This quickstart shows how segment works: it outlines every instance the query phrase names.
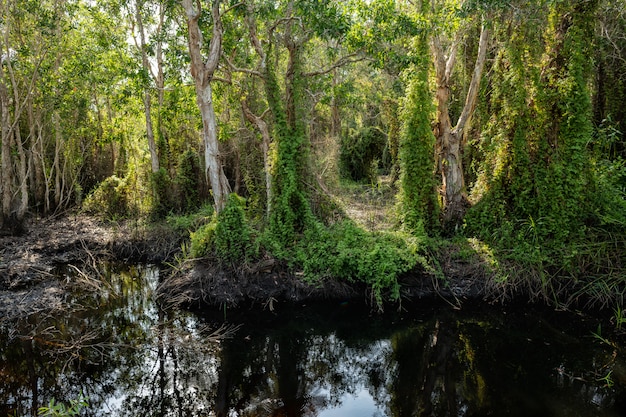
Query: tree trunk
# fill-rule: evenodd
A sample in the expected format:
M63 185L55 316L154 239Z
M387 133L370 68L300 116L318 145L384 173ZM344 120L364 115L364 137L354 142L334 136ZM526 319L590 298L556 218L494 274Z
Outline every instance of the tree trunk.
M270 151L271 138L268 125L263 119L263 116L257 116L252 113L245 100L241 101L245 117L258 129L262 137L262 147L266 185L266 196L267 200L266 207L266 214L268 218L271 211L271 204L272 194L271 190L272 186L272 178L270 166L269 149Z
M218 212L224 208L230 189L227 179L224 173L219 152L217 124L212 98L212 90L211 83L207 82L201 89L198 95L198 105L202 116L206 174L212 189L216 208Z
M11 138L10 123L9 101L8 92L3 80L0 80L0 92L1 120L2 124L1 129L2 142L1 149L1 173L2 184L2 212L0 218L0 227L4 228L5 222L9 220L11 213L12 191L12 170L10 147Z
M217 129L217 123L212 98L212 91L211 82L218 65L221 53L222 31L221 18L219 8L219 0L214 1L212 10L213 20L213 27L212 38L209 45L209 55L205 63L201 51L203 42L202 35L198 22L202 10L196 9L193 0L181 0L187 17L188 29L189 50L191 59L191 73L195 82L197 103L200 110L203 123L202 135L205 149L205 173L212 190L216 211L219 212L224 208L230 189L227 179L224 173L219 151Z
M151 98L149 86L147 84L144 88L144 96L143 100L146 123L146 131L150 155L151 155L151 168L153 173L159 171L159 160L155 141L152 121L151 116ZM151 71L146 48L145 36L142 16L141 15L141 2L138 0L135 2L136 10L136 20L138 27L140 42L139 47L142 57L142 65L146 74L150 74Z
M63 141L60 121L60 117L57 111L54 111L52 116L55 132L55 148L53 164L54 176L54 182L55 186L54 189L54 198L55 210L58 209L61 201L61 173L60 158L62 145Z
M337 91L339 83L339 76L336 67L332 72L332 83L333 91L331 105L331 137L335 138L339 138L341 134L341 122L339 105L339 101L337 98Z
M456 125L452 126L448 107L450 92L450 78L456 58L458 38L451 45L447 58L444 54L440 40L437 35L433 38L432 47L435 63L437 87L436 97L437 105L437 125L435 130L436 142L436 154L438 162L438 167L442 177L442 192L444 208L443 219L445 229L456 229L460 226L468 205L467 197L465 193L465 185L462 158L462 149L466 130L475 110L478 92L486 58L486 53L488 42L488 31L483 24L481 31L477 56L472 77L463 109Z

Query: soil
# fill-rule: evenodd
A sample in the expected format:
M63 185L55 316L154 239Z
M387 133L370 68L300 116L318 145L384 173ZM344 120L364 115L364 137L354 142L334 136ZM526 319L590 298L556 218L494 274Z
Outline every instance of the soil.
M73 284L59 278L58 268L70 265L83 270L93 267L100 261L135 263L175 263L175 255L180 252L182 237L156 227L148 228L131 221L124 223L106 223L82 214L61 217L30 220L24 232L18 236L0 236L0 323L26 317L35 312L65 311L68 307L65 303L66 293ZM317 299L341 299L358 298L370 300L372 296L364 286L329 280L320 286L306 282L301 275L274 259L266 258L245 267L219 264L216 260L188 261L173 268L159 289L160 296L165 304L184 306L233 306L248 302L264 305L271 308L276 301L299 301ZM441 263L450 279L443 281L424 271L416 270L402 277L403 299L441 296L455 303L464 298L480 297L485 291L482 269L478 266L451 260Z
M66 311L66 292L71 283L59 280L58 267L71 265L83 269L95 266L96 262L109 260L111 261L157 263L169 260L180 248L181 237L168 234L156 228L149 231L135 222L117 223L105 223L81 214L41 219L30 219L19 236L4 235L0 236L0 323L22 318L36 312Z

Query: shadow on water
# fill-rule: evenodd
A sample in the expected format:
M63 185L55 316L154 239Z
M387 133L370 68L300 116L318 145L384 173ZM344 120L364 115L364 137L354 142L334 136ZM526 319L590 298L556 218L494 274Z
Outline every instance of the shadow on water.
M626 416L625 392L626 374L620 347L592 337L598 323L591 318L567 313L524 307L497 309L481 306L455 311L444 305L424 303L410 306L413 312L372 314L366 306L349 303L330 303L307 306L274 304L274 310L207 311L195 313L162 311L151 297L160 277L157 267L103 268L98 289L72 295L73 314L35 314L9 331L4 327L0 340L0 415L36 415L36 410L53 398L66 402L85 394L90 404L83 415L104 416L384 416ZM215 330L225 323L242 326L228 338L217 340ZM217 333L229 332L223 326Z

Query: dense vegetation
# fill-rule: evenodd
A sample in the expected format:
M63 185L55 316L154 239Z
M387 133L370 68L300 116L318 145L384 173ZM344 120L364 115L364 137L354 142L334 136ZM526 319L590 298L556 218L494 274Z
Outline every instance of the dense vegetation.
M114 220L137 216L155 221L202 211L209 201L217 212L202 224L192 223L189 257L215 256L230 266L270 256L280 260L312 281L334 278L368 284L377 303L400 297L398 277L419 266L437 274L439 252L453 249L487 260L490 275L504 288L524 288L559 304L589 298L621 311L626 281L626 145L623 133L626 114L626 3L622 0L544 0L522 1L478 0L347 0L260 0L199 2L162 0L103 1L61 0L11 0L0 3L1 212L0 229L18 234L27 216L48 215L78 207ZM374 233L346 216L338 200L348 183L357 181L390 187L396 198L392 227Z

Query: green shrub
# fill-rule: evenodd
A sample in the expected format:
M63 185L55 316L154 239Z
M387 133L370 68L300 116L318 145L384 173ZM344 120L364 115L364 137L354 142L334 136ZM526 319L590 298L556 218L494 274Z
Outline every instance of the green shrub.
M191 213L180 215L171 214L167 216L166 221L167 225L175 231L181 233L187 233L192 230L196 230L209 223L214 219L214 209L212 203L207 203Z
M377 175L377 167L375 162L382 157L386 142L385 134L380 129L373 127L363 127L356 131L351 131L349 135L343 136L341 140L340 155L340 172L343 177L356 181L367 180L373 181Z
M253 244L251 228L248 224L244 210L245 200L234 193L229 195L228 201L224 209L209 223L190 233L191 241L190 255L195 258L203 257L213 253L221 261L229 262L244 261L250 258L253 254Z
M217 224L217 219L215 216L212 221L209 223L199 227L196 231L190 233L190 254L192 258L199 258L204 257L210 254L213 248L213 241Z
M102 181L98 186L86 199L83 205L83 209L87 212L101 216L111 220L119 218L126 218L137 214L137 207L132 203L130 187L126 178L121 179L116 176L111 176Z
M252 246L251 230L248 224L244 210L245 200L232 192L224 209L219 213L215 230L214 242L216 254L219 259L232 262L248 259L252 252L253 244Z
M393 300L398 300L400 295L400 286L397 280L400 275L411 270L419 264L426 265L426 261L419 253L419 241L417 237L398 233L371 233L364 230L351 221L347 220L335 224L328 228L320 225L307 231L296 248L297 263L303 268L305 277L312 281L329 277L355 283L360 282L367 284L372 290L372 294L378 306L382 308L385 292Z
M197 208L200 206L200 184L199 179L201 175L201 169L198 155L195 150L189 149L180 155L178 161L178 165L176 173L175 183L177 187L178 200L177 202L179 211L184 213Z
M174 198L171 192L171 188L172 183L167 172L164 168L161 168L156 172L151 173L150 178L150 182L153 194L153 199L151 213L153 219L163 219L171 210L173 205L172 202Z

